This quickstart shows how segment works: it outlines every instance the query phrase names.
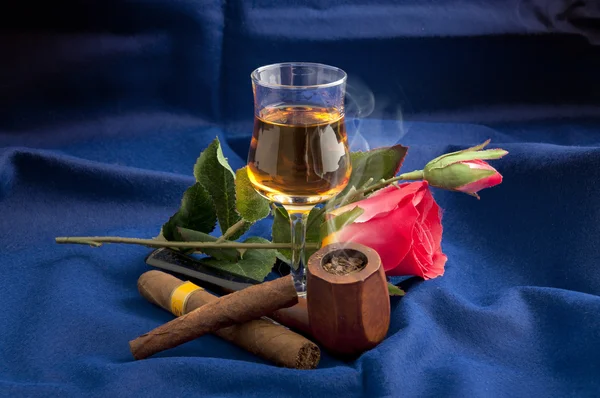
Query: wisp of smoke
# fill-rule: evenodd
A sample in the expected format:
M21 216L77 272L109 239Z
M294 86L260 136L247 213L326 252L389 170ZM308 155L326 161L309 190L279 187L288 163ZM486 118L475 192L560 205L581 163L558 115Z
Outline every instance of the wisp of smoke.
M397 98L388 98L378 95L377 97L365 82L355 77L348 80L346 90L345 120L350 152L365 151L380 147L392 146L401 142L402 138L408 133L404 121L402 108L400 104L404 96L399 85ZM381 175L381 170L376 169L382 165L376 161L368 163L369 175ZM353 165L352 176L364 174L365 170ZM333 230L331 218L327 222ZM360 217L354 222L360 222ZM352 236L347 240L352 242Z
M350 151L366 151L376 147L391 146L401 142L407 131L404 121L403 112L400 101L380 95L376 96L370 88L362 79L355 77L349 77L346 88L346 126ZM399 99L403 91L398 87Z

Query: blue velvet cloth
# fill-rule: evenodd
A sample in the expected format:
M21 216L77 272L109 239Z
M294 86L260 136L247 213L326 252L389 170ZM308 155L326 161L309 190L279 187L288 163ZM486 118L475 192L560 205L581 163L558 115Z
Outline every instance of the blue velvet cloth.
M593 1L404 1L178 0L84 2L73 0L32 6L26 2L2 3L0 48L0 282L0 396L158 396L356 397L361 396L477 397L498 396L597 396L600 390L600 102L600 11ZM192 183L192 168L198 153L217 135L235 168L244 165L251 130L252 102L249 74L256 66L293 59L337 65L350 73L353 110L366 119L350 121L354 149L400 142L410 147L404 170L419 168L439 154L491 139L511 154L494 164L506 179L501 186L481 192L481 202L466 195L436 190L433 195L444 209L443 251L449 256L445 276L426 282L410 280L406 297L392 299L392 322L387 340L352 363L339 361L325 354L317 371L279 369L211 335L142 361L133 362L127 342L173 317L142 299L135 288L149 248L111 245L100 248L55 245L54 236L83 235L156 236L162 223L174 212L186 187ZM268 237L270 220L255 225L250 233Z

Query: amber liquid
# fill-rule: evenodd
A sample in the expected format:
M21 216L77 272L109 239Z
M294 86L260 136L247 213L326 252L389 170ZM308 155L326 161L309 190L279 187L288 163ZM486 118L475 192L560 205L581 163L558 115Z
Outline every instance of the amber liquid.
M319 108L307 106L285 106L281 107L269 107L262 110L259 117L255 117L252 141L248 161L248 173L250 181L260 194L277 203L300 206L310 206L331 198L343 190L348 183L351 171L351 167L343 115L337 109Z

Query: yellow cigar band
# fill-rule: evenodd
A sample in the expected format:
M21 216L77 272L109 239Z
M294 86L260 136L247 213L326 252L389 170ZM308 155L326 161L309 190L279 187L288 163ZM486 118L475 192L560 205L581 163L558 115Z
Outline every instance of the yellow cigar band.
M197 290L205 290L191 282L187 281L177 287L171 294L171 311L174 315L179 316L183 315L186 303L188 299L193 292Z

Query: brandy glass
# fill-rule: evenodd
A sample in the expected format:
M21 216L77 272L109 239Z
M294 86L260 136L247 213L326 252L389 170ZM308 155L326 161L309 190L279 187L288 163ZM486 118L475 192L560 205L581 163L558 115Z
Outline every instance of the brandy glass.
M290 220L292 252L291 271L297 292L301 296L306 294L306 279L304 254L307 216L315 205L332 198L343 190L348 183L351 172L351 165L344 119L344 104L346 73L339 68L315 63L281 63L261 67L252 72L251 76L254 96L254 126L247 167L249 179L258 193L273 202L281 204L288 212Z

